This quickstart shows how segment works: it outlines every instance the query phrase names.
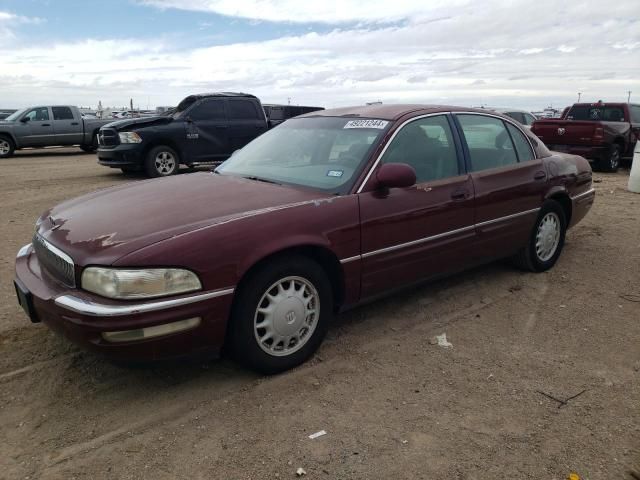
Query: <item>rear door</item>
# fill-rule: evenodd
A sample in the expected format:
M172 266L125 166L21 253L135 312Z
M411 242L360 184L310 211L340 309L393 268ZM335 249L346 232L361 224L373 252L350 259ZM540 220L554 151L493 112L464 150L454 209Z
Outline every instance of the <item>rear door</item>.
M407 163L416 170L417 184L407 188L394 188L385 193L376 190L360 192L362 244L362 298L374 296L387 290L464 267L470 258L474 236L473 185L469 174L465 172L460 146L448 114L436 114L417 118L405 124L396 132L383 152L380 163Z
M67 106L53 106L51 108L53 116L53 124L55 133L56 143L59 145L74 145L81 144L84 139L82 119L80 118L76 118L71 108Z
M480 114L461 113L455 115L463 140L463 146L475 192L475 220L477 239L474 250L475 258L480 259L505 257L524 246L530 234L546 191L547 174L541 159L537 159L528 138L514 122L504 120L499 117Z
M189 110L185 123L187 149L190 162L211 162L224 160L228 155L229 149L228 124L225 109L224 99L217 97L202 99Z
M24 129L26 134L20 142L22 146L29 147L55 145L55 133L51 118L51 113L49 107L35 107L27 112L22 116L22 120L29 119L24 125L28 128Z
M228 153L230 156L234 151L243 147L252 140L267 130L267 127L264 112L256 101L246 98L232 98L226 98L226 108L229 125L228 130L228 134L230 151Z

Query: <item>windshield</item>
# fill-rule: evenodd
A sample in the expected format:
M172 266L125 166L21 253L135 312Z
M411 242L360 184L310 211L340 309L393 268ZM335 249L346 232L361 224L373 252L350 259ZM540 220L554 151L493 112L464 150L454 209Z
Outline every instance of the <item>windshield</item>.
M181 117L188 108L196 102L198 98L194 96L189 96L182 100L176 108L171 111L171 113L167 113L177 119Z
M373 119L354 119L335 117L315 117L289 120L262 135L237 152L217 169L218 173L235 175L280 183L314 188L338 194L346 193L360 173L370 153L390 125L389 121Z
M23 114L28 110L26 108L17 111L8 116L5 120L6 121L15 121Z

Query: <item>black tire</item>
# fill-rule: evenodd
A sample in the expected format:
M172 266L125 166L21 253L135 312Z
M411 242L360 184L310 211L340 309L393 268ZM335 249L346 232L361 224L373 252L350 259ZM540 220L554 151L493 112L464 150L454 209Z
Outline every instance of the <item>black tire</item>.
M14 154L15 150L15 145L13 141L10 137L4 135L0 135L0 158L6 158L10 157Z
M93 153L97 151L98 147L97 131L92 135L92 139L91 144L88 144L80 145L80 149L87 153Z
M152 178L169 176L177 173L179 169L180 160L175 150L167 146L158 146L153 148L148 152L144 167L145 172L147 176Z
M598 163L599 170L605 172L609 172L613 173L618 171L620 165L621 157L621 147L619 143L615 143L610 146L610 149L606 157L601 159Z
M548 200L543 203L531 233L527 244L514 258L516 265L524 270L535 272L543 272L550 269L554 266L562 251L564 245L566 230L566 216L564 210L560 204L553 200ZM537 247L538 240L538 234L544 221L549 217L555 218L558 223L559 231L559 237L554 251L552 255L548 257L540 253Z
M330 282L321 266L309 258L298 255L278 256L254 272L243 282L236 295L229 328L228 345L230 352L235 359L249 368L263 374L274 374L288 370L305 362L318 348L324 339L333 314L333 296ZM308 285L303 288L304 284L294 279L294 288L310 294L311 302L320 313L313 318L316 327L307 328L304 340L290 338L285 348L285 342L268 339L261 343L256 336L263 334L266 338L267 329L254 328L257 323L264 322L267 316L258 312L259 305L268 306L267 293L279 292L275 284L282 282L290 288L292 284L286 281L292 277L304 280ZM278 326L286 331L271 330L277 335L284 337L291 335L291 329L299 335L307 325L308 315L301 315L297 305L302 305L300 298L295 296L300 292L287 293L287 297L279 301L276 311L280 311L282 315L274 315L279 321ZM285 353L284 348L291 349L290 353ZM271 349L271 353L267 353L266 349Z

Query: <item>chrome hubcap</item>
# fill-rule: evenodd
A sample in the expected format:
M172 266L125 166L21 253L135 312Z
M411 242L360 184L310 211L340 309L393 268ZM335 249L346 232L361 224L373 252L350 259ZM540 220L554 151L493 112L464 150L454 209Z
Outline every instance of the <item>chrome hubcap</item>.
M560 220L557 214L552 212L549 212L543 217L538 226L536 238L536 253L538 258L542 261L547 261L552 258L556 251L557 250L560 238Z
M0 140L0 154L4 155L8 154L10 150L10 146L7 140Z
M263 351L273 356L287 356L301 349L312 336L317 325L320 312L320 304L318 292L310 282L303 277L291 276L279 280L269 287L260 300L254 318L254 332L256 340Z
M164 175L171 173L175 169L176 163L174 156L168 152L160 152L155 159L155 165L158 172Z

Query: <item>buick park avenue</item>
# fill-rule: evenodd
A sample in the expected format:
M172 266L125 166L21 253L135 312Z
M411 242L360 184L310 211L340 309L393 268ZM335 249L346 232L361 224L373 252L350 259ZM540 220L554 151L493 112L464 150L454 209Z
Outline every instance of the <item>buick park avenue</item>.
M17 254L15 286L19 301L32 322L42 322L80 345L119 360L149 360L186 354L228 352L248 367L264 373L282 372L307 360L320 345L334 314L408 285L439 277L500 258L512 258L518 266L536 273L553 267L563 248L566 231L582 219L594 202L591 167L581 156L550 152L535 136L509 117L486 111L443 106L405 105L377 105L315 112L289 120L252 141L214 171L180 175L134 183L92 193L50 208L37 221L34 236Z

